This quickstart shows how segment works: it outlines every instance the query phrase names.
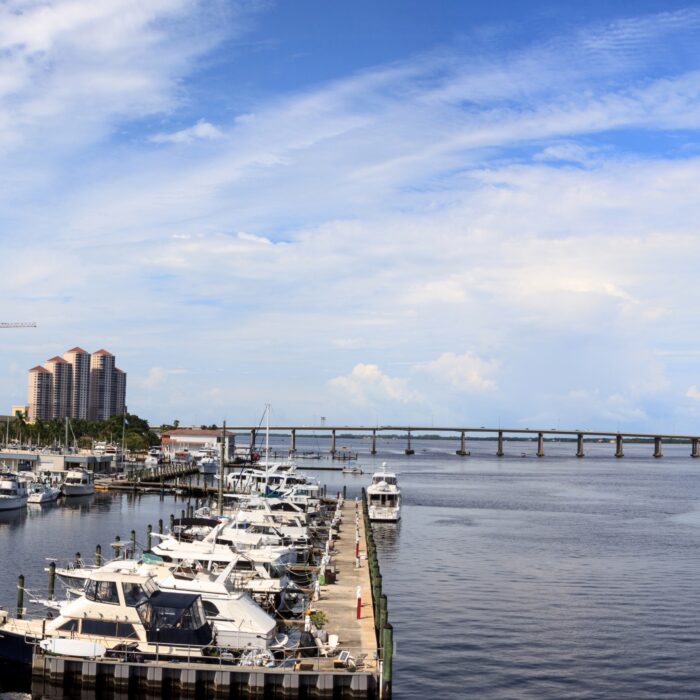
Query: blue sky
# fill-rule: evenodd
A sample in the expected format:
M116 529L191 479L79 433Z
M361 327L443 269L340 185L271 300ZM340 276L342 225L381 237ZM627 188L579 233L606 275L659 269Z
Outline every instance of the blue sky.
M700 144L700 6L677 2L297 2L198 0L0 1L0 222L3 320L37 320L38 329L2 331L0 391L8 407L25 399L27 369L75 345L112 350L128 376L128 409L153 420L195 423L256 421L268 401L279 421L398 422L697 432L700 403L698 304Z

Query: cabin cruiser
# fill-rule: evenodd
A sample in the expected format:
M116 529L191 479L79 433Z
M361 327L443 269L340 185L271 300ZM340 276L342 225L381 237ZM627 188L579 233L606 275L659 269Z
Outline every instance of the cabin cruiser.
M207 621L200 596L192 593L168 592L160 591L153 576L131 573L94 570L86 582L83 595L60 606L58 616L47 619L29 619L9 618L7 611L0 611L0 658L27 664L31 663L33 645L39 643L45 650L70 655L69 647L77 648L92 647L92 653L86 652L86 656L108 655L129 643L141 657L165 660L202 659L207 656L206 649L214 642L214 630ZM91 642L80 646L78 642Z
M306 476L298 472L295 462L275 462L242 469L229 474L226 481L227 488L233 492L253 494L259 494L280 493L297 484L305 484L309 481Z
M17 474L11 473L0 474L0 511L20 509L25 507L28 501L28 492L26 482L20 478Z
M160 448L150 448L144 462L145 466L150 467L157 467L163 460L163 454Z
M171 461L174 463L190 464L192 461L192 455L188 449L183 449L181 450L176 450L171 456Z
M195 455L196 462L200 473L205 474L217 474L220 469L220 463L217 457L216 450L212 449L203 449L198 452Z
M233 563L221 570L211 571L183 564L176 567L165 565L161 562L116 559L98 568L72 570L71 575L78 588L82 589L90 581L106 572L151 577L161 592L200 594L206 619L213 625L217 646L231 649L258 648L268 648L276 644L277 622L257 604L246 591L235 587L230 576Z
M400 519L401 494L398 487L396 474L384 470L385 464L383 464L383 471L373 474L371 485L367 488L368 510L370 521L386 521L395 522Z
M43 482L35 482L30 485L29 490L28 503L40 504L53 502L57 500L61 493L60 488L52 486L51 484Z
M66 474L62 487L62 491L65 496L79 496L90 495L95 492L94 479L93 473L82 469L71 469Z

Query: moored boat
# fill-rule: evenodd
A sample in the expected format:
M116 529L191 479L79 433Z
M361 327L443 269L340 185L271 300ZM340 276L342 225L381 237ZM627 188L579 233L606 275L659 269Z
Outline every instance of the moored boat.
M86 470L78 469L68 470L62 486L62 491L65 496L81 496L94 494L95 490L94 479L93 473Z
M385 470L386 463L384 462L382 471L373 474L371 485L367 488L368 510L370 521L382 521L397 522L400 518L401 494L398 486L396 474Z
M26 482L19 478L18 474L6 473L0 475L0 511L20 509L25 507L28 501L28 492Z
M52 502L57 500L61 493L60 489L49 484L41 482L36 482L31 484L29 490L28 503L40 504Z

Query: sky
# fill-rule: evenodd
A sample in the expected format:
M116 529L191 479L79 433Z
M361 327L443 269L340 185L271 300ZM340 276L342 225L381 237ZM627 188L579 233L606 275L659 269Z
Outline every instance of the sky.
M700 51L700 4L669 0L569 1L358 0L0 0L0 265L2 321L37 321L37 329L0 329L0 413L26 401L26 370L74 346L111 351L128 376L127 409L154 422L256 424L270 402L273 423L386 424L531 427L700 434Z

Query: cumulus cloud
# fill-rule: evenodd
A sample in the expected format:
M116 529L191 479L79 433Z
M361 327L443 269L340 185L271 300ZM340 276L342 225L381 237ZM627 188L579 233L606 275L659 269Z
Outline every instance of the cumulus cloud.
M411 390L406 379L393 377L383 373L377 365L360 363L354 366L351 372L347 375L335 377L329 381L331 387L357 404L368 404L386 401L404 403L419 401L422 397L416 392Z
M447 384L458 391L469 392L480 392L491 391L496 388L496 383L493 377L496 373L498 368L498 363L493 360L483 360L477 356L468 352L460 355L450 352L442 353L436 360L416 366L416 370L427 373L436 379Z

